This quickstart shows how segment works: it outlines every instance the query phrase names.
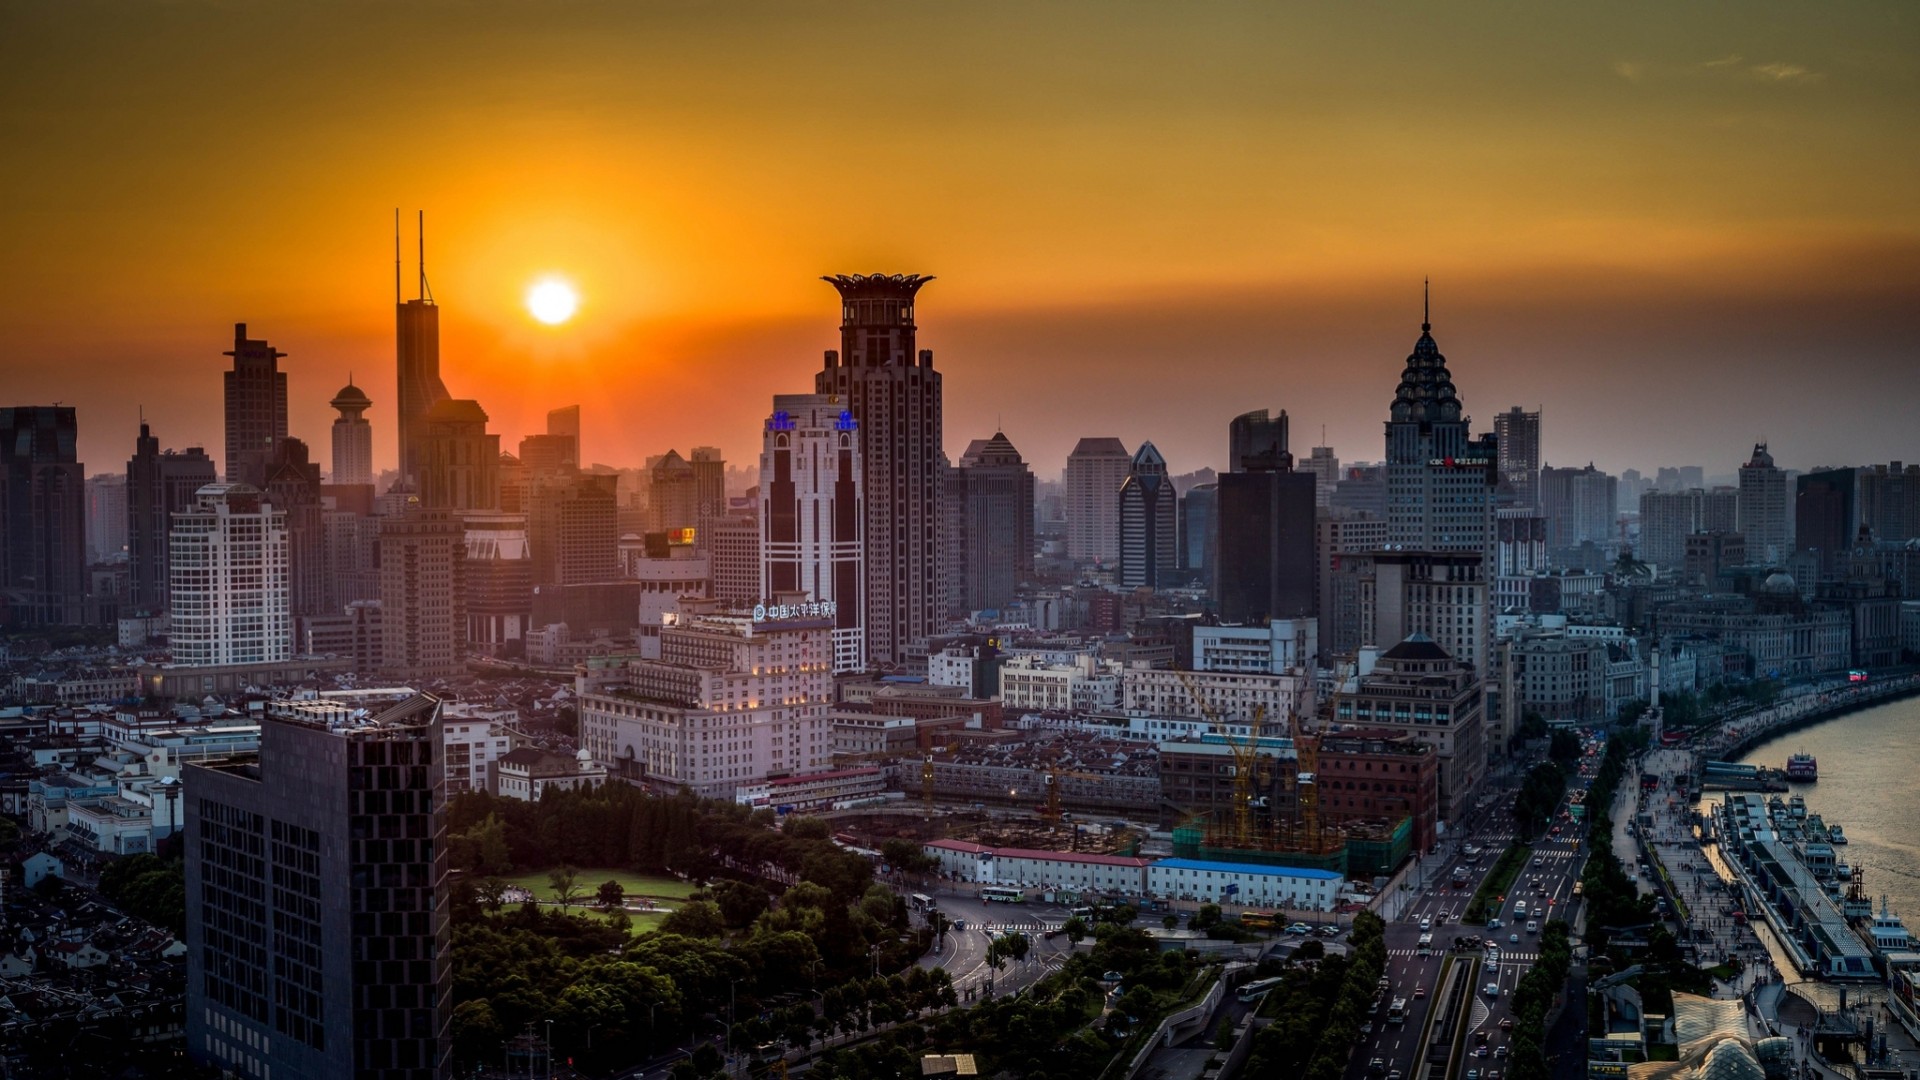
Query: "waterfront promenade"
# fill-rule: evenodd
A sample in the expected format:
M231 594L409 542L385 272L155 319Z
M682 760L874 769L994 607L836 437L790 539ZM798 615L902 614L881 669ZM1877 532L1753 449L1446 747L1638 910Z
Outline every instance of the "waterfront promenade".
M1788 688L1779 701L1727 720L1711 733L1697 736L1690 747L1704 760L1732 760L1757 743L1794 728L1866 706L1920 693L1920 673L1904 672L1898 675L1880 676L1870 683L1853 684L1844 675Z

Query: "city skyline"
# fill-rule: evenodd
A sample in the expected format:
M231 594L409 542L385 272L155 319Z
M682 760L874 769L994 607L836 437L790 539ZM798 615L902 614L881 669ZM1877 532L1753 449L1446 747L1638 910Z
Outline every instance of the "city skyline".
M947 455L1001 427L1048 479L1082 435L1156 442L1175 474L1227 464L1218 426L1256 402L1274 402L1350 460L1371 460L1382 393L1413 337L1419 278L1435 277L1434 325L1479 427L1513 404L1550 413L1544 461L1619 470L1688 462L1730 474L1760 440L1791 468L1908 458L1898 395L1875 394L1909 363L1903 314L1920 276L1920 216L1899 185L1914 163L1912 25L1894 5L1822 10L1778 4L1736 27L1701 13L1562 14L1514 23L1496 16L1126 12L1107 21L1026 12L989 72L967 50L1016 23L935 13L744 15L736 23L578 3L533 20L509 6L436 34L433 56L403 52L429 18L416 11L295 14L271 5L225 21L192 4L116 18L106 7L10 12L0 121L22 152L7 166L6 375L19 400L59 400L81 410L81 460L96 472L125 457L144 413L165 445L219 445L213 378L230 324L244 321L286 353L291 433L321 447L332 394L354 371L373 399L376 468L394 466L389 298L392 207L424 207L449 392L481 401L510 443L559 403L588 401L586 461L634 466L668 446L707 442L749 461L766 399L833 339L821 273L938 274L919 321L949 374ZM848 100L896 167L902 199L856 216L836 212L862 172L831 152ZM913 47L835 78L834 93L789 95L851 19L875 41ZM547 327L523 309L524 290L555 273L579 285L579 315ZM508 34L527 54L508 74L484 62ZM150 109L169 119L167 140L136 127ZM256 155L294 163L266 173L233 165ZM762 65L715 62L723 49L766 59ZM1178 366L1182 393L1168 396L1160 373Z

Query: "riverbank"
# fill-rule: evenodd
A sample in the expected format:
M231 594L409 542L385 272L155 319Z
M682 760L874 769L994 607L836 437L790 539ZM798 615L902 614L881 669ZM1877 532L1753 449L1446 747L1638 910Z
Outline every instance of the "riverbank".
M1713 735L1695 742L1694 747L1703 760L1734 760L1752 751L1755 747L1805 727L1870 707L1920 695L1920 673L1907 673L1864 685L1835 682L1738 718Z

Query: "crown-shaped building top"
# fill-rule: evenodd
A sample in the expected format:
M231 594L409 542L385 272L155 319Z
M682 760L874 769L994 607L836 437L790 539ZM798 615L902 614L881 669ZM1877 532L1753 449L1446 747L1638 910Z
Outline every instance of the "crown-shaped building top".
M1407 360L1391 409L1391 420L1424 422L1461 420L1461 406L1445 360L1431 334L1430 305L1424 305L1422 332Z
M882 299L911 300L922 286L935 279L930 275L873 273L875 274L827 275L821 279L833 285L845 299Z

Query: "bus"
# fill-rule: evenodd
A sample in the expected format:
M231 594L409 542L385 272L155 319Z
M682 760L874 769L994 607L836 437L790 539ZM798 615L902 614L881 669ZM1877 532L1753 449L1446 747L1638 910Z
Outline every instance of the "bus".
M1417 951L1419 955L1431 955L1432 951L1433 937L1432 933L1424 933L1419 936Z
M1465 888L1469 883L1469 873L1465 866L1456 866L1453 871L1451 885L1455 888Z
M1250 910L1240 913L1239 922L1243 928L1254 930L1270 930L1282 925L1282 918L1279 913L1257 910Z
M1848 674L1848 679L1850 683L1864 683L1869 681L1869 672L1864 669L1851 669Z
M1387 1015L1387 1023L1397 1025L1403 1023L1406 1017L1407 1002L1405 998L1394 998L1390 1004Z
M1265 996L1269 991L1278 986L1284 981L1284 977L1271 977L1250 982L1241 987L1237 993L1237 1000L1243 1003L1251 1003L1259 1000Z
M933 909L935 905L934 899L929 895L917 893L913 893L910 897L912 909L924 911Z
M1020 889L1008 887L989 886L980 890L980 899L987 902L1024 903L1026 899L1024 891Z

